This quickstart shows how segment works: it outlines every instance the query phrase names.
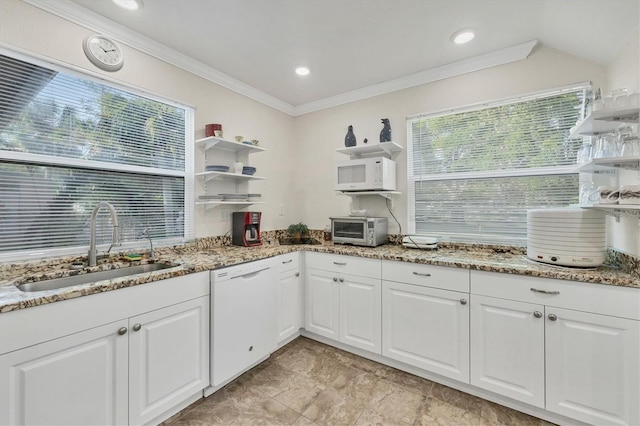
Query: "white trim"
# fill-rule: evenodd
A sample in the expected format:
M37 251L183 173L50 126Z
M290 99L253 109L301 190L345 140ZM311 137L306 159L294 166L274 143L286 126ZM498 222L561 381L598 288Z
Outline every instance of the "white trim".
M301 115L385 94L468 73L508 63L526 59L537 44L537 39L527 42L453 63L447 64L403 77L316 101L296 106L295 115Z
M112 171L128 173L145 174L160 176L185 177L189 175L183 170L175 170L138 166L120 163L116 163L97 161L77 158L59 157L15 151L0 150L0 160L10 161L24 163L77 168L99 171Z
M534 40L464 60L444 65L403 77L300 105L294 106L198 61L83 7L69 0L46 1L42 0L22 0L27 3L81 26L106 35L133 48L242 95L294 117L409 88L471 72L526 59L539 41Z
M532 176L556 175L569 174L576 174L576 165L570 165L566 166L552 166L532 168L510 169L486 171L474 171L440 174L418 175L407 178L415 182L434 181L440 181L462 179L468 180L473 179L498 178L507 177Z

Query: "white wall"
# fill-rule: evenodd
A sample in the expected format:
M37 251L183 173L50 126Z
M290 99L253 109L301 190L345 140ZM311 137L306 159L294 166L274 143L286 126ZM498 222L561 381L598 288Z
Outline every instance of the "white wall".
M139 88L154 94L195 107L195 119L196 139L204 136L204 125L208 123L222 123L226 138L233 139L233 135L243 135L250 139L258 139L267 152L252 155L250 164L258 168L258 175L267 177L266 181L257 181L250 186L250 192L261 193L266 204L252 206L251 210L263 211L263 230L282 229L298 217L289 186L293 177L293 170L288 160L292 151L293 118L255 101L168 64L131 47L121 44L125 57L125 66L116 73L101 72L85 58L82 47L82 40L93 31L65 20L20 1L0 1L0 44L8 48L14 48L46 58L58 63ZM196 210L196 236L222 235L230 229L230 222L221 220L220 208L206 211L199 206ZM201 171L203 167L202 149L196 148L195 171ZM278 216L280 204L285 204L285 216ZM203 193L202 185L196 182L196 196Z
M614 89L627 88L629 92L640 92L640 30L637 30L623 47L618 55L608 66L607 84L603 93L607 93ZM608 232L609 245L619 250L640 256L640 219L632 217L621 217L618 223L613 217L608 219ZM640 183L640 171L620 171L619 184L625 184Z
M365 136L369 139L369 143L378 143L382 118L389 118L392 126L392 139L406 148L406 117L420 113L435 111L518 95L590 80L597 86L604 85L606 78L606 67L544 47L539 47L525 60L516 62L439 81L408 89L297 117L294 125L296 139L303 154L297 173L298 193L303 194L303 216L311 227L318 228L327 223L329 216L349 214L349 198L344 196L334 195L332 175L334 161L348 158L334 151L344 146L344 137L348 125L353 125L359 146ZM406 150L397 159L398 190L403 194L394 198L394 213L401 223L403 232L407 230L406 187ZM383 199L367 196L362 205L370 210L371 214L389 216ZM390 233L398 232L398 226L390 219Z

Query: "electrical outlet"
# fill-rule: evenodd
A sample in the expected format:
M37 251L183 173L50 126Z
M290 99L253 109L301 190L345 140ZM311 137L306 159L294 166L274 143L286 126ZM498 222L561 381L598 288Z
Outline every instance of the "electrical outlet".
M220 220L223 221L230 221L231 219L231 211L228 209L223 209L225 208L221 209L220 210Z

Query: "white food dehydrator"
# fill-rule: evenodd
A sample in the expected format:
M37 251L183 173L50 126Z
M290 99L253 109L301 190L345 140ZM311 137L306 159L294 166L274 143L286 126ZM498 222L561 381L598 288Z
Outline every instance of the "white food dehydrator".
M606 225L604 212L593 209L569 208L552 208L548 209L541 209L527 210L527 256L533 260L546 263L574 267L595 267L604 263L606 254Z

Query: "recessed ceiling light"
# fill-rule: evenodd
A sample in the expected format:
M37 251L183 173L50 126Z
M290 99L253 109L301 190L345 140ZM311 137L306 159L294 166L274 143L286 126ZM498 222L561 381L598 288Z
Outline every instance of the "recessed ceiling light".
M455 32L451 37L451 40L456 44L464 44L474 39L475 35L475 30L471 28L466 28Z
M125 9L130 10L137 10L143 7L143 1L141 0L113 0L114 3L119 6Z
M296 74L300 76L304 76L309 75L310 71L309 68L301 66L302 67L297 67L295 70Z

